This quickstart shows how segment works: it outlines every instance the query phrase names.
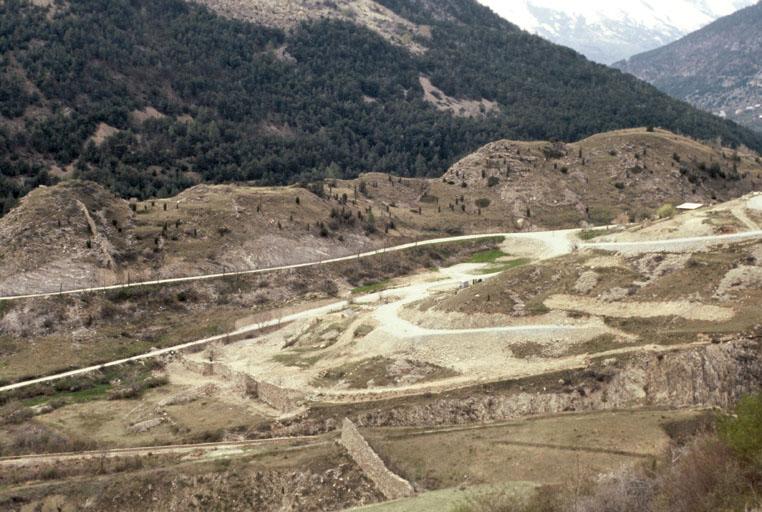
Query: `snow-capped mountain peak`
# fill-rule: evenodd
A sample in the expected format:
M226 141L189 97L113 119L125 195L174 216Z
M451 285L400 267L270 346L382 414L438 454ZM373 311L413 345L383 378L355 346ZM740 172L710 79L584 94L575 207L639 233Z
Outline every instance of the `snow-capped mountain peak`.
M716 19L757 2L753 0L581 0L572 2L568 0L479 0L500 15L524 29L557 43L572 47L594 60L608 64L671 42L710 23Z

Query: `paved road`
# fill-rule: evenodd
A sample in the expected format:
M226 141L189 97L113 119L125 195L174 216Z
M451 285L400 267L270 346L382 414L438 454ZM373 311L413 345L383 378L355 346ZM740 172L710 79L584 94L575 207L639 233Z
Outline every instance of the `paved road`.
M252 333L259 330L310 317L328 314L345 309L349 305L348 301L340 301L325 306L249 325L231 332L202 339L182 344L155 350L142 354L105 363L68 371L44 377L24 381L0 387L0 392L9 391L32 385L84 374L93 372L104 368L165 355L181 350L240 335Z
M349 305L349 301L343 300L320 307L281 317L248 325L231 332L156 350L130 357L24 381L0 387L0 392L10 391L33 385L80 375L97 371L101 369L165 355L181 350L245 334L249 334L262 329L276 326L293 321L320 316L343 310ZM359 258L412 248L417 246L439 244L468 240L473 240L501 236L508 238L528 240L537 240L552 248L550 252L552 256L571 251L572 244L570 240L571 236L579 230L562 230L549 232L533 233L483 234L444 238L411 243L386 249L360 254ZM312 263L242 272L240 274L271 271L310 265L321 265L358 258L355 256L339 258ZM222 276L222 273L191 278L181 278L162 280L143 284L159 284L174 283L180 280L209 279ZM80 292L113 289L111 287L80 290ZM372 294L364 299L378 300L378 294ZM54 296L58 294L40 294L35 297ZM78 293L76 290L66 293ZM24 297L14 297L19 299Z

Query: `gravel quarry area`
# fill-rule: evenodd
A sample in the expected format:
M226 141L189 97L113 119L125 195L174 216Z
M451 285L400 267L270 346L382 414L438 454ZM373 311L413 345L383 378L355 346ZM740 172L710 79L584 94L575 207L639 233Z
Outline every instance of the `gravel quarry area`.
M282 330L260 338L233 343L215 351L215 361L237 372L247 373L284 387L318 395L322 398L356 394L354 389L343 390L340 382L331 389L315 388L314 381L333 368L359 363L375 358L411 361L448 368L455 373L443 381L442 385L464 384L475 380L501 378L547 371L551 368L547 361L532 364L525 360L512 358L511 345L528 343L546 346L581 343L613 331L596 321L586 324L574 320L562 323L506 325L487 327L441 328L425 327L407 319L400 313L409 305L442 293L450 293L494 277L482 273L490 264L466 263L410 278L401 279L393 288L361 297L333 307L334 312L327 316L325 310L305 313L301 318ZM539 261L570 252L573 246L573 231L507 236L501 248L511 255L532 256ZM393 392L421 389L432 384L410 383L394 387ZM289 339L308 338L312 344L300 347L289 346ZM369 331L357 336L358 328L369 325ZM560 364L579 365L578 357ZM205 356L200 352L194 359L201 361Z
M582 273L568 293L547 294L539 304L544 310L522 315L486 314L476 309L467 314L441 310L436 304L468 293L477 303L489 303L491 280L515 271L488 273L495 263L466 263L395 281L388 289L356 298L335 307L331 313L309 311L286 328L263 337L233 343L215 350L215 364L289 390L297 390L310 401L347 401L437 391L476 383L524 377L585 366L590 357L661 350L660 344L618 326L613 322L673 318L686 322L733 322L737 314L732 304L715 304L696 296L673 300L646 300L632 296L632 286L646 288L689 267L690 252L719 245L711 239L677 238L655 242L634 242L642 245L635 268L638 273L630 286L605 289L607 269L628 269L634 253L628 249L633 242L578 243L574 231L556 232L507 235L501 247L507 261L515 257L529 258L525 269L560 264L563 258L584 258L582 266L591 270ZM651 262L652 244L673 248L683 255L655 257L658 261ZM723 244L742 243L762 234L748 232L731 235ZM678 343L667 343L668 349L703 341L688 335ZM598 256L601 250L612 253L616 244L620 256ZM200 353L189 357L200 363L206 356ZM730 285L717 283L720 292ZM579 283L586 277L591 281L583 286ZM734 280L732 269L725 281Z

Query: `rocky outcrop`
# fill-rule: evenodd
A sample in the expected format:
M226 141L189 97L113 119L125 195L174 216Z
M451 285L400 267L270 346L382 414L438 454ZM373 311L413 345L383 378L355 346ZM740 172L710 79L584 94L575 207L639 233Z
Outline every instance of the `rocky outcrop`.
M86 206L79 200L74 200L82 212L86 220L90 233L92 241L100 255L99 261L103 265L110 269L116 269L116 264L112 256L114 249L108 239L101 234L96 223L95 222Z
M741 396L759 390L762 385L762 327L757 333L732 341L714 340L715 342L667 352L631 354L620 358L592 362L588 368L487 385L439 394L391 400L356 406L350 417L357 426L435 426L511 420L525 417L576 411L580 412L645 407L683 408L688 407L730 407ZM289 421L274 425L269 435L313 434L333 430L337 427L337 419L328 409L311 412Z
M654 406L676 408L701 406L712 407L728 407L743 395L757 390L762 384L762 362L759 340L749 339L725 344L711 344L674 352L638 354L622 361L606 361L559 379L557 383L547 385L537 389L514 389L506 393L480 392L467 397L433 399L422 404L374 410L358 414L356 422L363 426L461 424L475 422L508 420L522 417L572 411L589 411Z

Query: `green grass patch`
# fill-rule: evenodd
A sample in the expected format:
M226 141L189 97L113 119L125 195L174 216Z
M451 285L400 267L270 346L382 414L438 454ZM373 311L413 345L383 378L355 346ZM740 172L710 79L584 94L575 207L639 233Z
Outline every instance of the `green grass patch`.
M69 403L81 403L96 400L100 400L106 398L111 387L109 383L100 383L87 388L75 391L66 391L58 392L52 395L45 395L39 396L22 401L25 406L34 406L56 400L63 400Z
M309 368L322 358L319 355L315 356L308 356L301 352L293 351L274 355L271 359L275 362L282 364L286 366L302 368Z
M113 398L123 398L119 394L130 388L132 392L125 398L134 398L147 389L164 385L168 382L164 376L154 376L154 372L163 368L163 364L155 360L144 363L130 363L101 369L88 374L74 376L17 389L0 395L0 404L13 400L19 401L27 406L32 406L55 401L61 403L76 403Z
M450 488L439 490L423 492L415 497L392 501L349 509L349 512L449 512L457 509L464 503L469 503L473 497L487 493L502 493L522 497L531 497L536 491L537 485L530 482L515 481L501 484L485 484L464 489L458 488ZM493 510L485 508L480 510Z
M487 268L479 270L477 273L482 275L491 274L497 273L516 268L530 263L532 261L527 258L521 258L519 259L512 260L505 262L499 262L489 266Z
M469 258L468 263L474 263L478 264L483 263L495 263L497 259L507 256L508 255L499 249L491 249L489 250L481 251L474 254Z
M611 233L611 231L604 229L587 229L579 232L577 236L582 240L590 240L602 236L607 235Z
M391 279L387 279L358 287L357 287L352 290L352 294L368 294L378 292L383 290L389 287L391 283Z

